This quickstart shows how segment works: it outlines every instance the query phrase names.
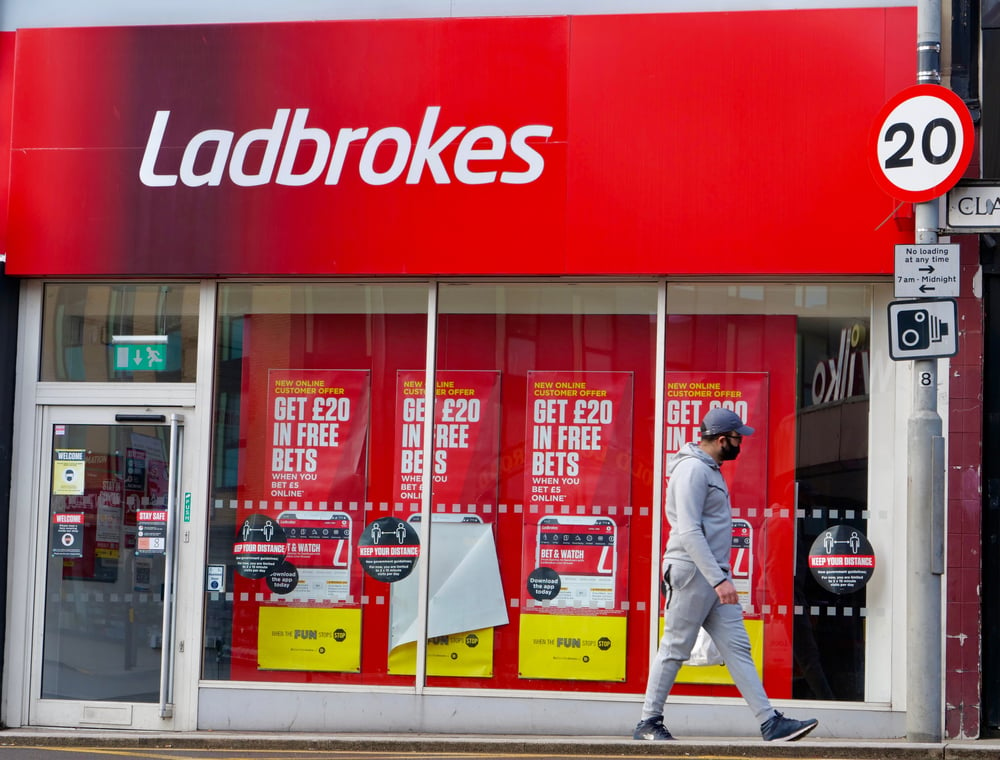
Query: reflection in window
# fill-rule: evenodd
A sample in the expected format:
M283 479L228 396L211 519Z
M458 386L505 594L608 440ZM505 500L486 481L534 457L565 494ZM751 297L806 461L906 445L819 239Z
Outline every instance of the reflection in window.
M757 503L741 491L741 469L728 467L735 517L749 524L763 576L746 592L763 624L764 677L770 694L796 698L855 701L864 700L867 598L865 587L824 587L810 567L809 557L815 542L837 528L862 536L868 531L868 431L871 366L869 346L872 292L868 286L850 284L806 285L682 283L668 285L667 368L669 378L685 379L691 372L767 373L768 409L762 426L766 439L757 434L741 456L768 445L767 500ZM754 613L747 615L751 635L757 622ZM783 642L791 640L790 653Z
M190 283L137 284L89 284L47 284L44 293L43 332L40 379L46 381L99 382L194 382L196 369L199 285Z
M864 612L867 608L865 588L829 590L822 585L809 568L809 557L818 538L840 524L867 534L869 388L870 384L869 319L861 315L854 319L827 319L803 318L799 320L800 349L797 470L797 545L795 583L795 698L864 700Z
M413 684L413 640L401 643L391 621L417 611L400 603L406 586L355 573L360 544L351 543L355 565L340 577L341 568L316 568L305 555L291 558L301 586L292 586L287 568L268 581L235 568L234 537L241 528L286 527L296 541L310 530L328 528L327 541L343 540L345 525L357 541L383 519L419 528L420 494L428 289L437 287L435 423L431 529L451 550L434 556L448 558L473 537L487 544L502 586L497 619L475 630L447 630L431 643L440 647L476 645L478 672L428 663L427 684L471 688L642 693L646 676L643 658L624 658L597 677L561 668L539 645L562 621L544 617L546 593L572 589L584 610L599 609L612 653L648 651L649 618L660 606L648 593L661 547L651 547L660 505L654 504L657 436L663 436L667 453L696 438L698 422L711 403L745 404L761 431L732 466L735 517L746 532L733 547L752 559L741 587L761 651L764 681L773 697L864 700L866 589L837 594L816 581L807 562L811 544L835 527L867 532L871 287L866 285L722 284L685 282L667 285L663 378L657 373L657 283L455 283L224 284L219 289L208 564L225 570L225 594L208 594L204 678L385 686ZM271 477L287 459L274 460L275 446L296 447L301 426L285 415L305 409L280 400L283 388L338 387L370 417L344 477L318 495L309 477ZM365 643L349 666L292 668L262 626L293 618L296 611L358 625ZM594 566L607 582L552 585L553 563L572 582L574 553L554 549L577 540L601 549ZM580 463L588 451L598 451L607 467L591 479L593 490L566 497L561 462ZM596 416L590 423L561 419L560 399ZM688 680L683 694L730 693L727 686ZM657 383L664 386L666 429L656 430ZM360 634L345 624L344 641ZM315 600L319 588L338 590ZM296 463L289 472L312 475Z

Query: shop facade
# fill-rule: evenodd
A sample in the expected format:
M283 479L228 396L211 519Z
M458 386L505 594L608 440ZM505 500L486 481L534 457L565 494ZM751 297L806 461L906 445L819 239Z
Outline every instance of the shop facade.
M236 730L626 733L635 721L657 637L665 458L696 436L700 415L717 404L736 410L758 431L727 470L734 499L734 570L763 682L775 702L819 715L830 736L903 736L906 704L906 430L912 379L909 364L890 360L886 308L893 299L893 245L913 241L912 215L877 187L865 162L869 125L886 98L912 82L916 9L901 6L766 11L27 28L10 35L14 75L7 270L20 284L18 387L15 406L4 723L14 725ZM962 244L962 340L938 395L948 437L949 525L945 728L949 736L978 734L978 689L968 654L979 641L976 554L981 427L968 412L981 390L982 320L975 241ZM753 735L757 727L720 666L687 666L673 698L676 733ZM852 70L830 68L831 50Z

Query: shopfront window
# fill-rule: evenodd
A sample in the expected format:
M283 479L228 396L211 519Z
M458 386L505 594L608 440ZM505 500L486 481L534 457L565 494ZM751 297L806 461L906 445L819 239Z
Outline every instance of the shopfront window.
M733 567L760 671L771 697L864 701L871 635L867 582L875 564L870 519L868 430L875 371L869 344L874 290L867 285L667 284L663 316L659 317L659 283L448 283L229 285L220 286L204 675L205 679L411 686L418 673L430 687L640 694L645 684L657 600L649 596L668 528L661 520L658 443L666 457L697 437L699 419L715 404L732 408L757 429L738 461L725 465L734 503ZM678 695L737 695L724 668L687 666L678 680ZM426 393L428 338L434 340L433 394ZM662 428L657 429L657 397L663 397ZM437 307L428 336L428 302ZM877 607L886 616L885 583ZM429 584L420 588L421 562Z
M131 283L109 284L81 283L52 284L45 285L40 381L121 382L191 382L195 380L197 356L199 285L195 283Z
M648 552L653 496L657 285L645 284L453 284L440 286L437 351L437 428L455 431L454 414L482 399L483 416L467 428L469 446L485 455L483 463L474 466L459 436L441 433L434 452L446 466L435 480L431 567L453 568L454 578L481 601L474 614L459 618L443 584L429 618L430 632L438 637L427 649L429 684L571 691L634 692L641 689L645 662L629 653L646 651L647 631L629 616L636 602L648 595L650 566ZM460 669L469 649L463 642L470 634L491 644L480 659L480 670ZM467 527L452 522L456 513L476 523ZM471 561L482 578L463 574ZM457 544L468 533L467 550Z
M402 526L399 542L393 529L384 531L385 546L396 550L384 564L413 562L406 548L412 533L404 532L410 506L392 502L394 403L397 373L412 370L421 372L425 363L427 284L405 285L223 285L219 292L216 399L208 564L210 582L207 602L205 678L214 679L332 683L406 684L414 679L392 674L387 667L392 596L391 584L364 572L363 545L389 521Z
M734 505L734 571L758 665L771 697L858 701L865 698L867 608L866 587L876 561L868 539L869 462L868 441L872 363L869 343L872 288L858 285L805 286L752 284L738 285L679 284L667 286L666 392L668 409L692 409L691 422L716 402L734 409L758 430L745 442L740 459L724 466ZM711 668L684 668L693 694L709 688ZM666 451L674 451L688 435L683 424L671 425L668 411Z
M648 590L649 559L644 550L629 558L631 522L649 523L652 512L657 285L440 285L433 436L430 528L420 510L424 467L425 375L428 285L225 285L220 290L214 465L208 576L223 579L207 596L205 677L209 679L388 685L414 683L419 632L427 627L425 673L429 683L467 688L636 690L643 665L625 658L630 646L644 647L646 631L628 624L629 601ZM415 557L429 561L429 613L419 608Z

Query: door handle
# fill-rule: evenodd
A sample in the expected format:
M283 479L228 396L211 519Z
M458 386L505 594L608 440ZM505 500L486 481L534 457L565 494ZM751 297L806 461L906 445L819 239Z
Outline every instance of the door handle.
M139 414L121 413L115 415L115 421L123 423L164 423L166 420L166 415L160 414Z
M178 489L181 481L180 474L181 464L183 414L170 414L170 448L168 460L167 517L165 548L163 615L161 634L161 670L159 704L159 716L165 719L173 716L173 640L175 625L174 589L176 580L177 564L175 559L176 547L176 524L178 509Z

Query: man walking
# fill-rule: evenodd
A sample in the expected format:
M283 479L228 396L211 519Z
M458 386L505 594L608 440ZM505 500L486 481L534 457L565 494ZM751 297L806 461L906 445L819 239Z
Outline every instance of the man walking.
M674 738L663 724L663 707L680 668L689 657L700 628L704 628L715 643L735 683L760 724L765 741L792 741L802 738L818 725L816 718L803 721L787 718L772 707L755 668L737 591L730 577L730 557L732 541L732 517L728 489L721 473L721 463L737 458L743 438L755 432L735 413L722 407L710 410L702 420L700 442L686 444L668 463L669 484L667 489L666 514L671 529L663 560L663 577L666 591L663 636L649 675L641 719L633 733L634 740L670 740Z

